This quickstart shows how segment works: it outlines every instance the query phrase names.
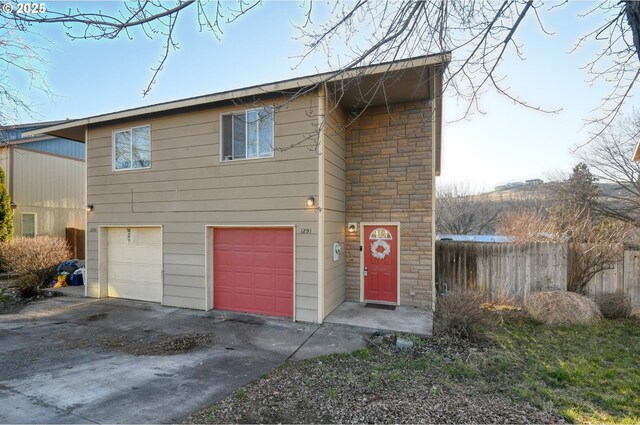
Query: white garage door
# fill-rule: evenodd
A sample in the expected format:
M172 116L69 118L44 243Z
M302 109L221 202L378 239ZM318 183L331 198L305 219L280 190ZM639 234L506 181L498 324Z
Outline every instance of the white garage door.
M162 302L162 251L161 228L129 227L131 228L108 228L108 251L107 255L108 267L108 296L113 297L158 302Z

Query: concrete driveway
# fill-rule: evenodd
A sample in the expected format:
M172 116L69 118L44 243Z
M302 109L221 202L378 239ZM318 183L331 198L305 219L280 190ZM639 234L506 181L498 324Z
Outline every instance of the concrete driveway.
M0 315L0 423L162 423L179 422L190 414L223 398L238 388L254 380L289 358L302 359L332 352L353 350L364 345L369 334L363 330L333 325L319 326L263 317L185 310L139 302L110 299L104 300L61 297L29 305L17 314Z

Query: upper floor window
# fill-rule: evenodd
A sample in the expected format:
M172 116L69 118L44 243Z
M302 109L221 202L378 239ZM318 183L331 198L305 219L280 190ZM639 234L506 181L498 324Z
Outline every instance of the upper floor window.
M114 170L142 169L151 167L151 151L150 147L151 143L150 130L150 126L135 127L128 129L115 131L113 134L113 144L114 148L113 163Z
M274 107L263 107L265 108L254 109L226 114L221 115L221 129L222 161L255 158L273 157L274 153L274 122L273 118L274 112Z

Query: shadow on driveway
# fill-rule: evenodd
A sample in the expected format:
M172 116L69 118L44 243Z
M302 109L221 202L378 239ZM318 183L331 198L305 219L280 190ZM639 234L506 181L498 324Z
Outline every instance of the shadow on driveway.
M362 330L307 324L255 316L195 311L161 306L149 303L112 299L94 300L66 297L60 297L27 306L20 313L0 315L0 423L162 423L179 422L190 414L223 398L240 387L256 379L289 358L302 359L333 352L352 351L366 344L368 333Z

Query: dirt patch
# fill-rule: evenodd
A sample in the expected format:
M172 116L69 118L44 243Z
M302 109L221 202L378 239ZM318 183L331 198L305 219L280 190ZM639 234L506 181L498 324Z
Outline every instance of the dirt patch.
M266 323L265 319L261 317L246 315L245 316L241 315L235 315L235 314L230 317L221 318L222 320L230 322L234 322L253 325L262 325Z
M99 314L94 314L87 317L86 321L88 322L92 322L104 319L108 316L107 313L97 313Z
M464 359L482 357L492 346L491 341L480 345L434 338L428 340L407 336L415 343L413 348L402 350L395 348L395 336L379 336L372 339L367 349L359 350L349 355L335 355L299 362L288 362L261 379L250 384L221 402L188 418L187 423L562 423L563 418L552 412L522 401L513 400L502 388L502 382L491 382L491 377L484 377L481 385L475 371L465 365Z
M132 339L126 336L110 337L105 337L100 340L100 346L105 349L112 349L129 353L135 355L172 355L186 353L211 345L213 341L212 335L196 333L178 336L171 336L163 334L158 335L152 333L148 333L144 337Z
M0 314L10 314L17 313L30 303L41 301L63 295L58 292L49 290L40 290L35 296L23 298L18 288L5 286L4 288L0 288Z
M106 351L119 351L134 355L149 355L156 356L173 355L187 353L213 345L214 339L212 334L204 333L191 333L179 335L170 335L162 332L146 329L133 333L121 334L123 333L114 334L106 330L93 330L90 337L71 337L67 338L64 345L66 349L93 347ZM98 320L102 317L98 317L93 320Z

